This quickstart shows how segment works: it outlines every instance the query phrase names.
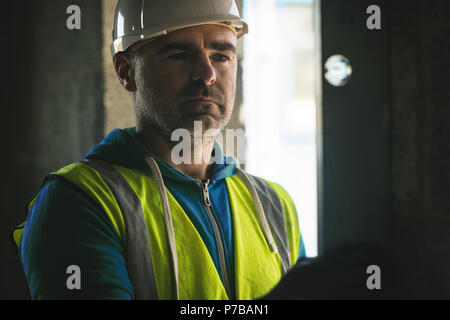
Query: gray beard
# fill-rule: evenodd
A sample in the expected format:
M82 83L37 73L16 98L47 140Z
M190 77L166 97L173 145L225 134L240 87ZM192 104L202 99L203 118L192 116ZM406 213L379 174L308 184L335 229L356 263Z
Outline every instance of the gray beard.
M167 141L171 140L172 132L180 128L187 129L193 136L194 132L194 123L188 123L178 112L174 106L168 105L166 101L159 96L157 92L159 92L158 84L149 82L142 74L136 75L137 90L135 94L135 106L136 120L142 125L157 128L159 132ZM218 132L220 132L226 125L231 117L231 112L227 115L222 112L222 118L216 120ZM206 126L202 126L203 133L207 130Z
M159 129L160 134L168 141L170 141L173 131L180 128L187 129L191 134L194 139L194 122L188 123L182 119L175 113L169 113L171 109L169 105L163 103L160 99L156 98L152 91L148 87L139 89L140 94L136 94L135 103L135 109L137 120L141 124L145 126L150 126ZM217 132L220 132L226 125L231 117L231 113L226 117L216 120L218 128ZM202 130L202 135L208 129L204 124Z
M169 110L169 105L164 105L162 101L158 101L157 97L147 85L142 86L144 87L139 88L139 93L136 94L135 103L135 109L137 121L145 126L149 126L154 127L159 129L161 134L166 138L170 140L171 134L176 127L176 123L170 123L170 119L174 117L164 110Z

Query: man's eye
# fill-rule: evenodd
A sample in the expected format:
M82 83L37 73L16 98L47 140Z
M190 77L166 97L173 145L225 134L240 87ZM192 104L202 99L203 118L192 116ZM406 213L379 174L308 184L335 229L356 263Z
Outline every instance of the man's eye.
M221 62L225 62L231 60L227 55L221 54L215 54L210 58L214 61Z

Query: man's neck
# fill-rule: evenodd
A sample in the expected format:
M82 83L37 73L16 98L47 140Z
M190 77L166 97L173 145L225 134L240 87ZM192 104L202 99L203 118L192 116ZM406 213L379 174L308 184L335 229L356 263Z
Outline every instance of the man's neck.
M136 127L136 138L146 149L171 165L178 170L195 179L206 180L212 176L212 172L213 166L208 164L214 144L214 137L200 143L194 143L193 139L191 139L191 161L187 163L183 162L179 164L172 159L172 148L177 144L169 140L158 132L157 130L153 130L149 128L142 128Z

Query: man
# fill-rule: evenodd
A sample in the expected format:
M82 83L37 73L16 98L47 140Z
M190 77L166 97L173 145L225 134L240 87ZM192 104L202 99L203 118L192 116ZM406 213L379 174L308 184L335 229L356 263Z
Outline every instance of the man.
M32 298L181 299L254 299L267 294L304 252L295 209L290 196L278 185L247 174L231 159L224 156L213 138L228 123L234 103L237 67L236 40L247 32L247 26L239 16L234 1L218 0L166 1L121 0L117 5L112 49L115 70L122 85L130 94L135 106L136 128L113 131L80 161L63 168L48 176L40 191L28 206L29 212L23 231L19 228L15 235ZM189 160L179 163L174 157L171 135L177 129L187 130L193 139ZM200 143L195 132L195 120L202 125ZM218 161L210 165L212 154Z

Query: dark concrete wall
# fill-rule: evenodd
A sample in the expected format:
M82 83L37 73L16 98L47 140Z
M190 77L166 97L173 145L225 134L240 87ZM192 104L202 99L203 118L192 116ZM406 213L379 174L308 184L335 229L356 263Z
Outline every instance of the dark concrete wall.
M43 0L39 1L10 1L2 5L2 25L3 43L1 52L3 73L1 106L2 170L0 241L0 298L27 298L23 272L8 237L13 227L25 219L25 205L37 190L46 174L80 158L92 146L100 141L103 135L103 94L101 1L79 0L74 1L62 0ZM71 31L66 28L67 7L73 3L81 7L81 30Z
M450 2L442 0L422 1L389 1L390 88L392 136L392 244L397 268L398 294L404 297L450 298L450 92L448 82L448 75L450 71Z
M319 204L319 254L324 254L339 246L365 242L372 243L387 247L389 242L391 181L390 172L390 128L386 117L389 111L388 30L386 23L385 5L386 1L377 1L382 11L382 30L368 30L366 26L366 8L373 3L369 0L323 0L321 4L321 41L322 67L331 55L342 54L349 59L352 69L351 80L344 86L332 86L322 77L322 103L319 107L318 146L320 164L318 182L320 199Z
M448 84L450 69L450 2L442 0L425 1L395 0L322 0L322 46L323 62L330 54L341 53L348 56L354 68L352 79L345 87L332 87L323 81L323 138L323 172L323 199L321 233L323 255L327 255L327 249L340 245L365 242L382 244L383 248L392 256L395 268L393 296L397 298L450 298L450 92ZM368 31L365 24L367 18L366 9L372 3L381 8L382 28L377 31ZM384 110L386 110L386 131L381 125Z

